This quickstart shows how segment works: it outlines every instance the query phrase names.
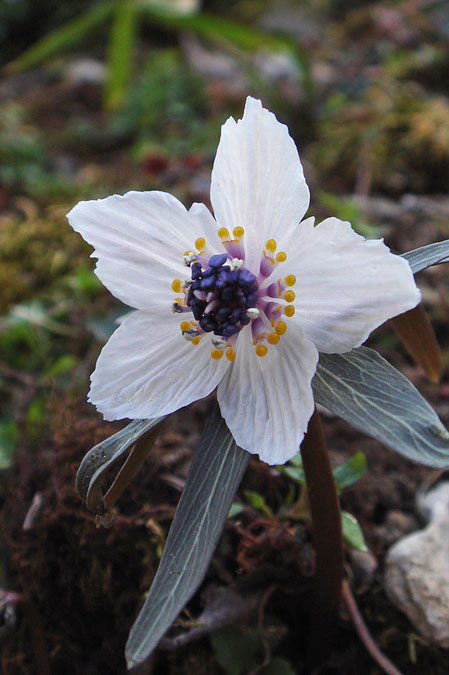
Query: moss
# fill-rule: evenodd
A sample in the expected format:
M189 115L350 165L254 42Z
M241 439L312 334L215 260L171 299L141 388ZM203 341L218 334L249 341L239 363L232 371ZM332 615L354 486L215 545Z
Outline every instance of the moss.
M332 99L320 127L319 140L311 149L312 160L318 164L328 179L333 178L341 189L352 191L363 173L368 174L371 188L394 193L406 191L435 193L449 191L449 103L442 97L426 95L419 85L410 82L404 83L388 82L373 84L358 102L351 102L342 97Z
M5 312L12 304L25 301L39 293L54 287L60 277L69 274L81 266L85 266L90 248L82 240L68 225L65 214L69 211L68 205L46 209L42 215L30 214L29 219L22 214L12 213L0 219L0 312Z

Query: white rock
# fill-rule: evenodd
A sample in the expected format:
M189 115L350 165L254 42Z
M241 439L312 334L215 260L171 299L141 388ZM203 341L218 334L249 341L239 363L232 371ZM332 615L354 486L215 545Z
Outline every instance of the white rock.
M417 506L420 513L425 520L429 522L433 522L437 520L443 520L449 518L449 481L445 481L440 483L433 489L417 497Z
M82 85L100 85L104 82L106 70L104 63L92 58L76 58L66 64L66 76L70 83L77 86Z
M391 547L386 557L385 588L388 595L393 604L406 614L417 630L428 642L449 649L449 482L444 482L427 494L419 498L418 507L422 514L431 521L425 529L406 536Z

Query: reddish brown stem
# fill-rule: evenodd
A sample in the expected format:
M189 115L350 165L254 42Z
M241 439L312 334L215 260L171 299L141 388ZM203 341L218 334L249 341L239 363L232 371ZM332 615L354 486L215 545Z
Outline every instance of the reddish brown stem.
M337 626L343 575L343 549L340 508L335 484L318 414L316 409L309 422L307 433L301 445L301 452L306 479L312 518L312 526L316 558L315 577L315 591L308 644L308 665L310 670L324 662L331 650Z
M430 380L437 384L440 380L443 369L443 365L441 353L433 328L422 305L421 303L414 308L391 319L391 321L398 335L417 364L421 366Z
M383 654L374 641L360 613L357 604L345 579L342 586L342 598L346 606L354 626L364 646L373 659L384 672L388 675L402 675L401 673L387 657Z

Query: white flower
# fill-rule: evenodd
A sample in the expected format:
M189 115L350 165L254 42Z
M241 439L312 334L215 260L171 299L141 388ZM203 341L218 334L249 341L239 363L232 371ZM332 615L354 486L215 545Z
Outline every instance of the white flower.
M224 124L212 173L211 196L215 219L203 204L195 204L188 210L172 195L157 191L133 192L96 201L80 202L68 215L71 226L95 247L97 275L116 297L138 310L128 315L100 353L88 398L108 420L150 418L174 411L216 390L221 412L238 445L271 464L283 463L296 454L314 408L311 384L320 352L340 354L360 345L384 321L415 306L421 298L407 261L390 253L381 240L368 241L354 232L349 224L332 217L315 226L313 217L301 222L309 204L309 193L295 145L286 128L256 100L248 97L242 121L231 118Z

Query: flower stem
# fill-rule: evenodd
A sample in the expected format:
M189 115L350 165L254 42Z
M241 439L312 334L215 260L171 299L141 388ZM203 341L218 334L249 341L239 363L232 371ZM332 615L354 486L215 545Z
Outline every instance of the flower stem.
M319 417L316 409L309 422L307 433L301 445L301 452L306 479L312 518L312 526L316 558L315 573L315 589L311 617L307 657L309 670L323 663L330 652L337 625L343 578L343 551L340 506Z
M358 608L349 586L345 579L342 588L342 597L355 628L363 644L378 666L388 675L403 675L395 666L381 651L373 639L368 629Z

